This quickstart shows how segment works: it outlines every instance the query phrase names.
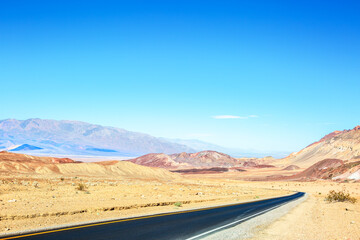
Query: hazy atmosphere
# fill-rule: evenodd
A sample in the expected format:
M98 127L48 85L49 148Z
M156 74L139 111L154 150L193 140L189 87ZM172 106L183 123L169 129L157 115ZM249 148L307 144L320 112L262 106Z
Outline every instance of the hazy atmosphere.
M61 120L77 120L146 133L159 137L203 140L229 148L248 149L271 152L290 152L297 151L331 131L354 128L360 118L358 91L360 87L360 49L359 44L360 26L359 3L350 0L348 5L339 1L271 1L151 1L60 1L2 1L0 9L0 59L1 103L0 119L14 118L19 119L37 118Z

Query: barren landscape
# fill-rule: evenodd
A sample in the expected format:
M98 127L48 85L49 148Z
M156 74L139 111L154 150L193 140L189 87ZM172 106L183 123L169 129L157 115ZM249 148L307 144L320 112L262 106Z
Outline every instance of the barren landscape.
M307 192L308 199L275 221L253 226L248 236L254 239L315 239L360 239L360 204L360 186L359 177L360 165L358 148L360 128L356 126L353 130L337 131L310 145L306 148L283 159L276 159L271 157L259 158L234 158L226 154L214 151L203 151L195 153L165 154L148 154L133 159L90 162L80 162L68 158L42 157L5 151L0 152L0 170L1 174L0 189L0 226L1 234L9 234L21 231L27 231L97 221L196 208L248 201L287 195L296 192ZM342 192L349 195L350 202L331 202L326 199L331 191ZM326 158L330 156L335 156L341 159ZM332 150L335 145L337 150Z
M54 226L65 224L124 217L169 211L183 210L190 208L232 203L289 194L289 190L266 188L236 181L197 179L187 180L174 174L175 178L149 179L126 178L90 177L84 176L78 177L59 175L32 176L26 175L9 176L3 177L0 186L0 201L1 207L0 226L3 233Z

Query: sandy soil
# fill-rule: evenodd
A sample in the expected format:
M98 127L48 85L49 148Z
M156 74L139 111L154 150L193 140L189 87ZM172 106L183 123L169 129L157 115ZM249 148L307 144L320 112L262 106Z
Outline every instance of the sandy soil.
M260 183L264 186L272 186L275 188L304 191L309 193L309 198L304 202L276 221L268 225L258 227L255 237L250 239L255 240L265 239L312 240L356 240L360 239L360 183L345 183L323 182L322 181L302 183L296 182L274 182ZM354 204L346 202L338 203L330 203L324 200L325 197L330 190L343 190L347 191L353 196L357 198L357 203Z
M314 182L298 182L294 181L290 182L270 181L259 181L247 182L249 187L257 188L261 187L271 189L285 190L307 192L309 196L307 200L281 218L269 225L259 226L252 235L256 236L251 240L269 239L310 240L343 240L360 240L360 182L338 182L318 180ZM232 172L220 174L207 174L202 176L210 179L223 178L239 180L249 179L277 175L284 175L293 174L302 170L284 171L279 168L273 168L269 169L250 169L245 172L237 173ZM353 204L348 202L342 203L330 203L324 200L330 190L334 190L338 191L343 190L350 193L353 197L357 198L357 203ZM188 178L192 178L192 175L187 175Z
M36 176L18 175L16 176L3 176L0 182L0 204L1 208L0 219L0 233L10 233L16 231L34 229L52 226L113 218L117 218L170 211L183 210L190 208L216 205L276 196L288 194L288 190L265 187L257 184L253 187L251 183L228 180L209 179L205 180L193 179L154 180L113 178L67 177L40 175ZM85 190L77 190L80 183L85 185ZM181 202L183 207L175 207L174 202Z
M9 233L16 231L34 229L58 225L125 217L171 211L184 210L190 208L209 206L283 195L287 194L291 191L301 191L309 193L309 198L304 202L276 221L256 228L254 240L267 239L317 239L321 240L336 239L360 239L360 183L340 183L327 181L305 182L276 182L272 181L262 182L258 181L250 182L238 180L244 177L261 174L261 170L256 170L241 175L233 173L201 175L189 175L168 180L159 180L89 177L80 177L40 175L32 175L2 176L0 183L0 234ZM328 203L324 199L329 190L345 190L358 199L358 203ZM278 169L266 170L265 174L274 174ZM78 190L79 183L85 185L85 190ZM175 207L175 202L182 202L182 207Z

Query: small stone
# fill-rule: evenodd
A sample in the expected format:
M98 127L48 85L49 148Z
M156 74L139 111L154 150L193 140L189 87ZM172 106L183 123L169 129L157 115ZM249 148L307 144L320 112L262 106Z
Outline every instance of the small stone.
M355 221L351 221L350 224L355 224Z
M18 200L14 199L10 199L12 200L8 200L8 202L16 202Z

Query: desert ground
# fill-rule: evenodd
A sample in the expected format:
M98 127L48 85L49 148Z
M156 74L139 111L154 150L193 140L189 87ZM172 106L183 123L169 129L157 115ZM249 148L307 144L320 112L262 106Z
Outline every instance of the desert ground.
M293 209L287 214L273 223L256 227L253 236L253 240L267 239L360 239L360 183L352 182L345 183L326 181L303 182L255 181L246 181L222 178L213 174L211 178L204 176L190 175L173 179L163 180L86 177L60 176L29 176L23 175L2 177L0 188L1 219L0 224L1 234L18 231L91 221L126 217L172 211L252 200L289 194L293 191L303 191L309 193L309 198L303 203ZM330 190L345 190L358 199L358 203L330 203L325 201L325 197ZM181 203L181 207L176 206L177 201ZM81 186L85 187L80 190Z
M140 215L170 211L185 210L185 209L245 201L283 195L292 193L284 189L274 189L269 186L263 187L257 184L253 187L251 183L230 180L208 179L187 179L182 177L166 180L137 179L86 177L39 175L34 176L26 175L19 175L15 176L7 175L0 180L0 202L1 206L0 225L1 233L7 233L24 230L35 229L66 224ZM181 207L176 206L179 202L181 203Z
M360 183L341 183L326 181L317 181L315 182L264 182L258 183L252 182L251 186L256 187L256 185L269 186L279 189L294 190L306 192L309 194L308 199L293 209L287 214L270 224L258 227L254 233L252 240L268 239L311 240L360 240ZM325 201L325 197L330 190L340 191L344 190L357 199L357 203L341 202L331 202Z
M306 192L308 195L308 199L296 207L279 219L272 223L256 227L250 235L252 235L252 240L268 239L313 240L360 240L360 181L345 181L339 182L328 180L304 181L245 181L247 180L261 177L266 179L267 176L282 175L291 175L302 170L283 171L279 168L270 168L268 169L253 169L241 173L231 172L219 174L203 174L200 176L210 179L215 179L219 177L236 181L241 185L251 187L257 189L262 188L280 190ZM357 199L357 203L343 202L329 202L324 199L331 190L346 192ZM193 175L188 175L187 178L197 178Z
M58 226L166 212L241 202L285 195L298 191L309 193L307 200L294 208L277 220L255 227L250 235L254 240L265 239L360 239L360 180L340 179L335 181L330 179L309 179L305 181L283 181L276 176L290 176L303 172L305 168L291 169L280 167L268 167L262 168L250 167L245 170L230 169L226 172L193 174L171 172L165 169L138 165L127 161L109 161L90 163L79 163L67 158L40 157L4 152L0 152L2 159L0 163L0 235ZM331 203L325 200L326 196L331 190L344 191L357 199L356 203L343 202ZM320 170L316 168L311 174L322 174L330 168L321 166Z

